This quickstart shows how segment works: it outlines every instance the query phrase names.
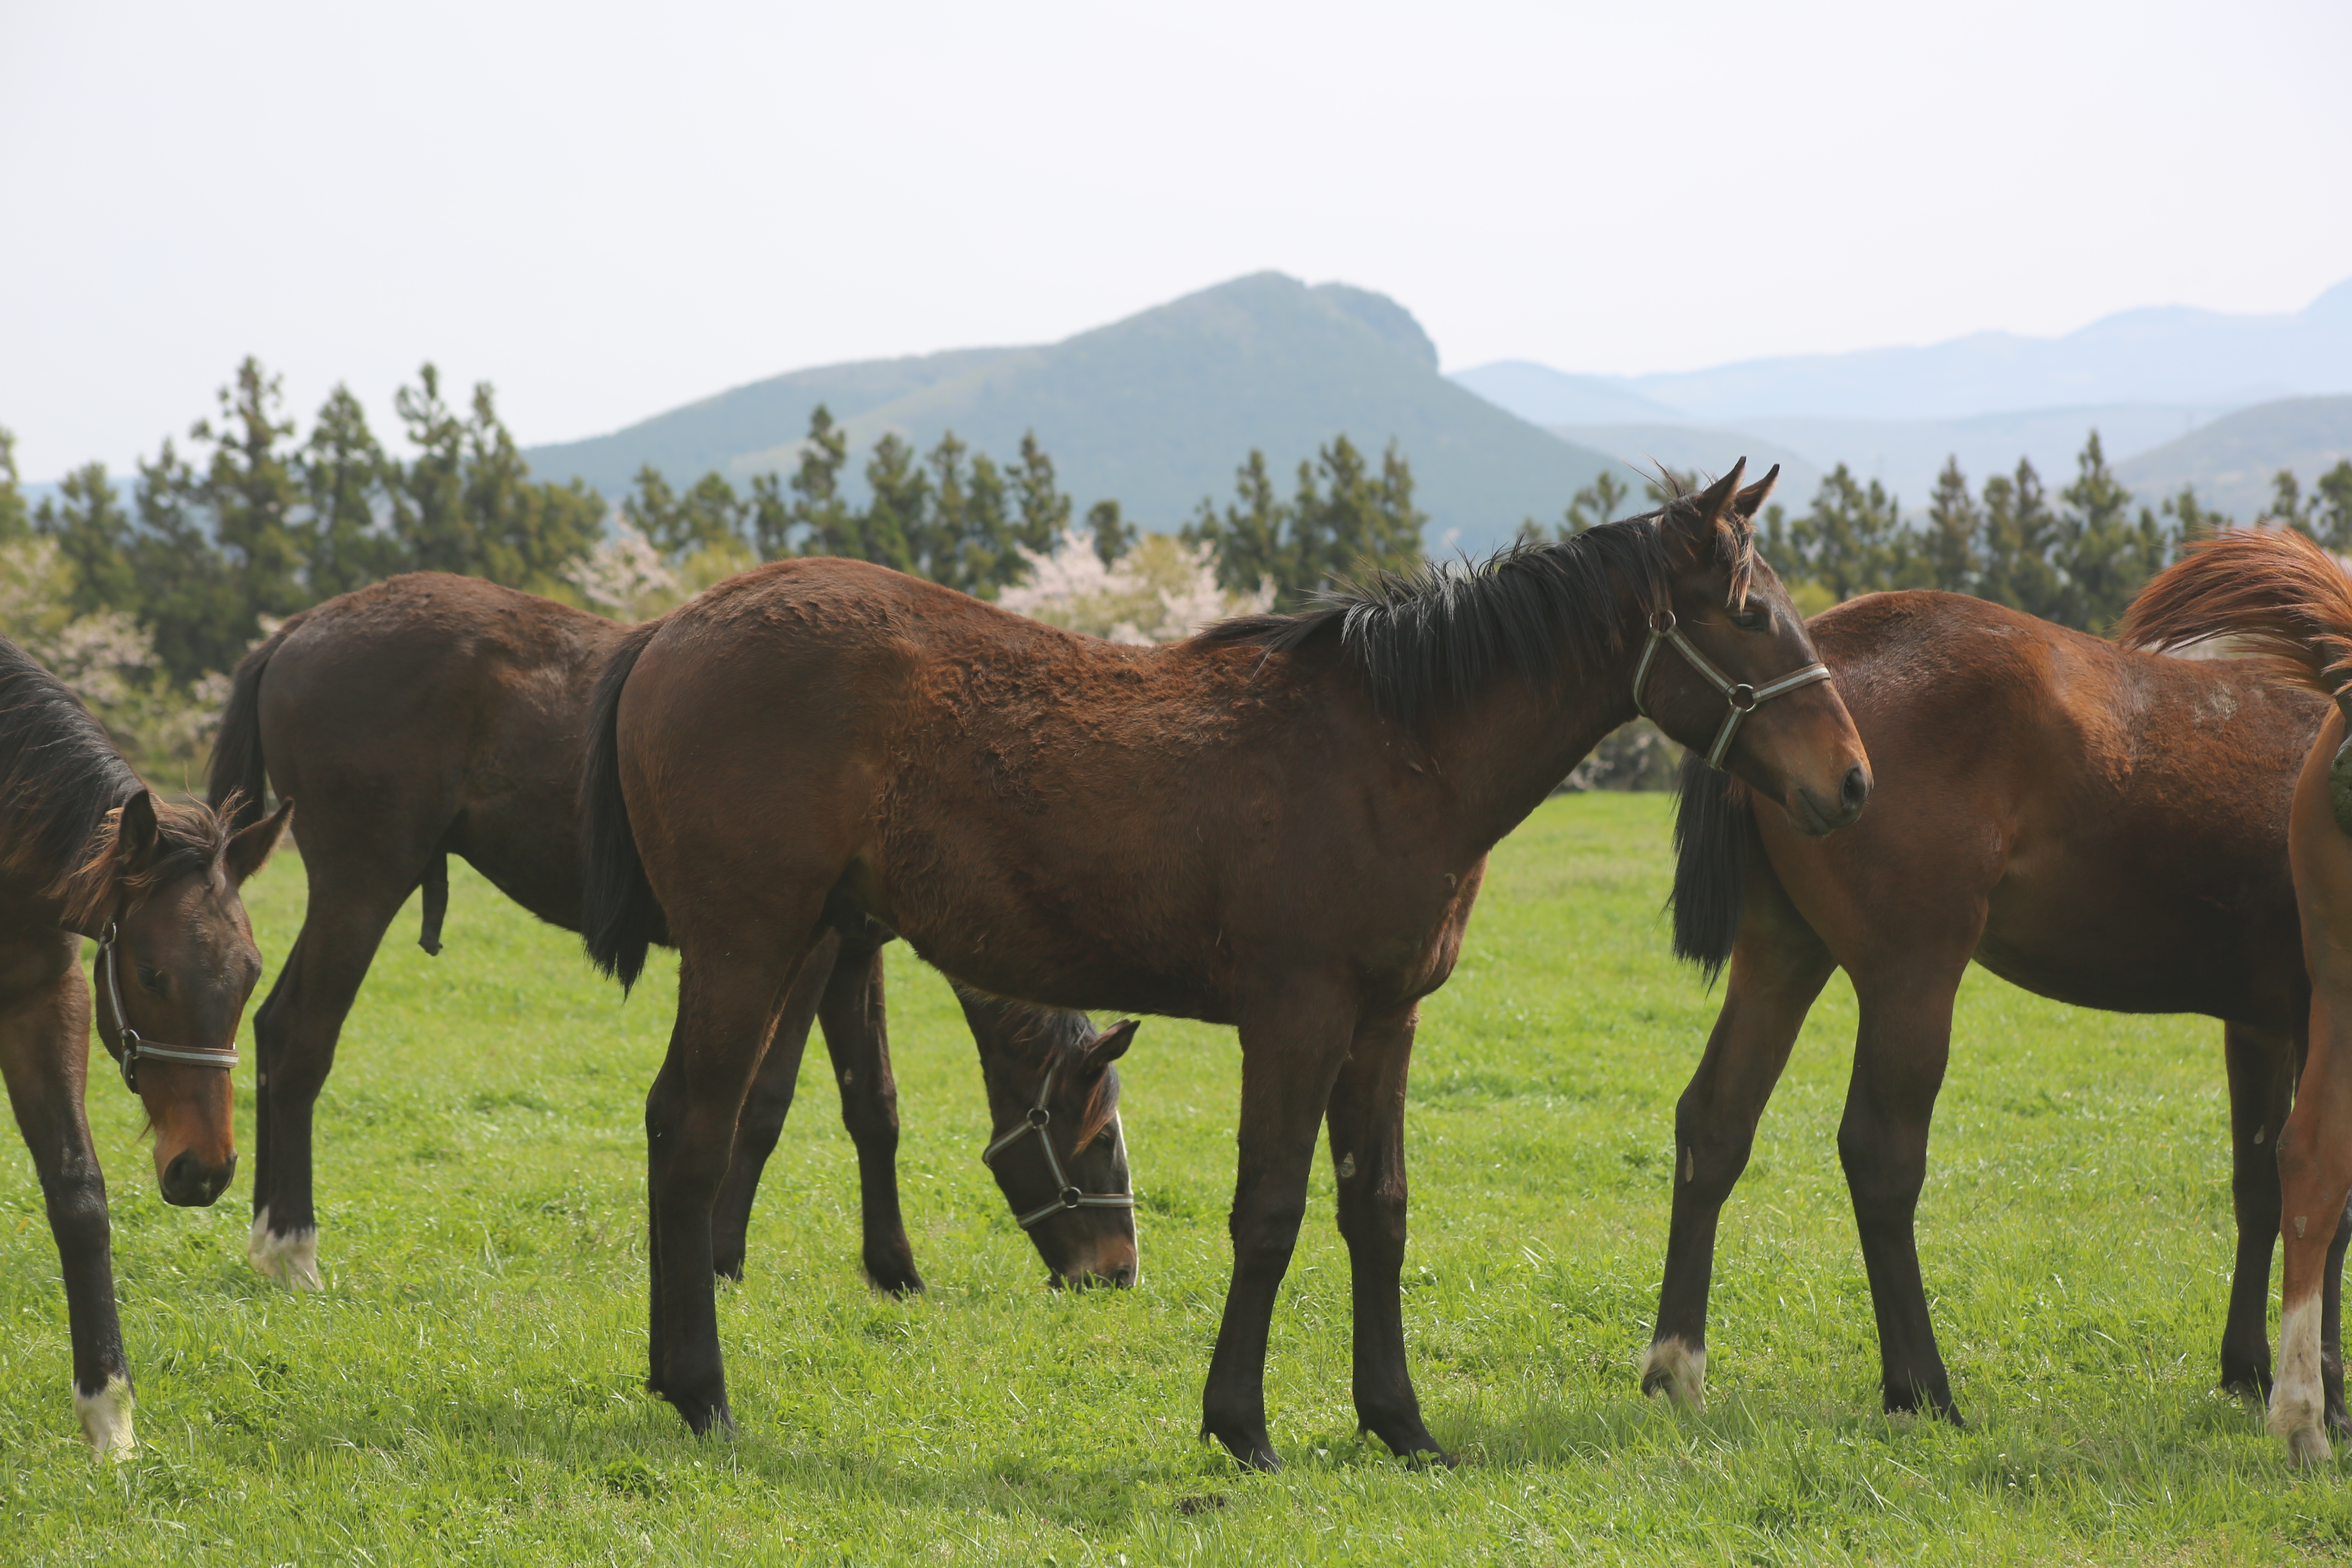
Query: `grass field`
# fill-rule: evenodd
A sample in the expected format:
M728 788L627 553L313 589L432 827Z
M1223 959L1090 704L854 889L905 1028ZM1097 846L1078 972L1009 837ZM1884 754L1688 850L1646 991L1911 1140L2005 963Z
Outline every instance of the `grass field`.
M319 1121L323 1295L296 1298L249 1272L243 1182L212 1211L172 1210L155 1196L132 1100L110 1073L94 1073L92 1116L112 1186L117 1274L144 1446L119 1469L92 1464L74 1426L57 1260L21 1144L0 1163L0 1561L284 1563L754 1561L1091 1563L1335 1562L2270 1562L2352 1554L2352 1497L2339 1469L2297 1478L2247 1408L2211 1392L2231 1236L2218 1027L2197 1018L2121 1018L2053 1006L1978 973L1966 986L1922 1210L1923 1263L1968 1429L1879 1415L1872 1318L1834 1144L1854 1014L1841 980L1817 1007L1724 1223L1704 1415L1653 1405L1636 1389L1666 1232L1673 1108L1715 1012L1697 981L1665 958L1666 802L1654 795L1558 799L1499 849L1458 973L1424 1009L1408 1120L1414 1204L1404 1312L1431 1426L1465 1461L1454 1472L1411 1471L1352 1433L1346 1263L1323 1168L1275 1325L1268 1394L1282 1475L1244 1475L1192 1435L1224 1283L1239 1058L1228 1030L1151 1019L1124 1065L1144 1265L1136 1290L1055 1295L976 1158L987 1124L970 1040L940 978L891 950L908 1219L930 1293L908 1303L874 1297L856 1271L855 1165L825 1072L811 1065L755 1215L748 1279L719 1301L739 1437L699 1443L646 1394L642 1102L671 1018L669 976L653 974L630 1003L591 977L572 936L536 924L458 867L445 955L427 960L404 915L355 1011ZM281 956L299 919L301 878L289 857L247 889L264 953Z

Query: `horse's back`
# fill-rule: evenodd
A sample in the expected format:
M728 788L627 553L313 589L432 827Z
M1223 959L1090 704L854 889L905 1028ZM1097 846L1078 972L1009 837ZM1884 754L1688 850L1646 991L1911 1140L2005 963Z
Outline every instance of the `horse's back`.
M1811 629L1873 759L1877 789L1863 820L1819 847L1854 874L1872 876L1883 889L1871 914L1882 942L1904 941L1906 904L1959 922L1981 901L1980 961L2026 988L2079 1005L2129 1011L2202 1011L2254 1022L2286 1021L2294 1009L2296 926L2285 858L2286 813L2295 771L2326 705L2242 663L2143 655L1976 598L1906 592L1862 598L1816 617Z
M265 754L278 792L299 802L306 859L321 855L338 863L397 859L404 875L424 854L443 847L461 854L535 913L567 923L577 917L576 795L589 692L603 656L624 628L585 612L479 579L417 573L380 583L320 605L284 638L262 677L261 720Z

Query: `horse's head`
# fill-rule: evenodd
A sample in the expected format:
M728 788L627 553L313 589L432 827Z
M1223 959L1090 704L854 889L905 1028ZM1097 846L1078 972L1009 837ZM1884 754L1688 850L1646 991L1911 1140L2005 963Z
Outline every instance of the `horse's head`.
M1801 618L1771 567L1755 552L1753 521L1777 478L1777 465L1759 483L1741 489L1744 458L1717 484L1669 503L1657 520L1672 560L1664 605L1654 605L1635 693L1637 702L1671 737L1782 805L1801 830L1818 836L1854 821L1872 789L1868 757L1843 701L1819 661Z
M111 839L94 864L84 928L97 930L101 942L93 977L95 1012L101 1038L146 1110L153 1136L153 1160L162 1195L174 1205L209 1205L225 1190L236 1171L231 1074L238 1021L262 968L238 889L267 858L287 821L290 801L270 817L235 833L202 805L162 805L143 791L119 810Z
M993 1130L984 1158L1012 1210L1048 1268L1055 1286L1133 1285L1139 1268L1130 1174L1118 1112L1119 1083L1114 1062L1129 1046L1138 1024L1129 1019L1098 1034L1077 1014L1052 1012L979 995L958 986L982 1050Z

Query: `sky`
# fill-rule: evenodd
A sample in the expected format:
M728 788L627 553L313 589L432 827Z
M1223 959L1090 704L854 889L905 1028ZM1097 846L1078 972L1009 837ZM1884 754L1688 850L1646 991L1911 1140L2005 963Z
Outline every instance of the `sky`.
M341 380L389 433L392 393L430 358L451 382L492 381L505 418L526 443L582 437L788 368L964 346L1049 341L1264 268L1382 290L1417 313L1451 370L1505 357L1622 374L1942 339L1985 328L2051 335L2137 305L2286 312L2352 272L2352 100L2336 75L2352 50L2352 7L2341 0L1877 3L1382 4L748 5L168 3L0 1L0 416L32 480L96 458L120 469L200 416L245 354L284 374L289 410L302 419Z

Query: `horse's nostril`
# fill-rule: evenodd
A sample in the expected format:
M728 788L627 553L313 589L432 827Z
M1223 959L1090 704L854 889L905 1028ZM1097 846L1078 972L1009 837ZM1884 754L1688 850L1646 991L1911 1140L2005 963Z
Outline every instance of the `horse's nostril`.
M1841 792L1841 805L1849 813L1858 812L1866 801L1870 791L1870 784L1867 773L1861 764L1857 763L1849 769L1843 781Z

